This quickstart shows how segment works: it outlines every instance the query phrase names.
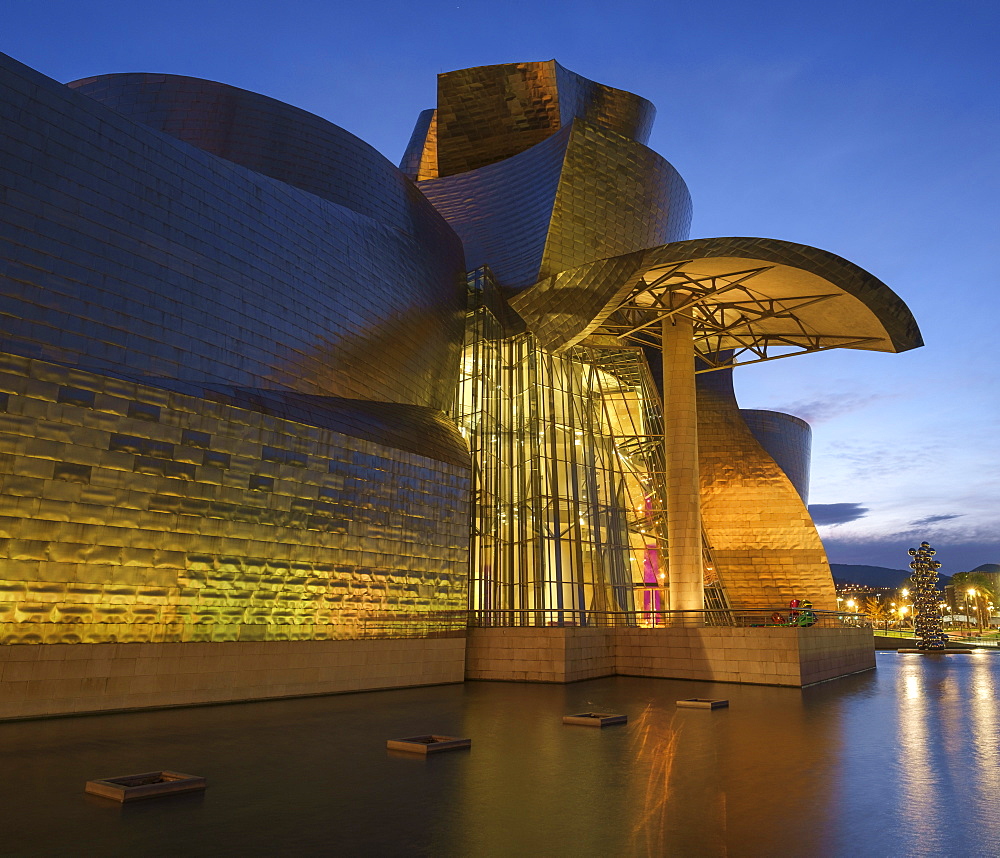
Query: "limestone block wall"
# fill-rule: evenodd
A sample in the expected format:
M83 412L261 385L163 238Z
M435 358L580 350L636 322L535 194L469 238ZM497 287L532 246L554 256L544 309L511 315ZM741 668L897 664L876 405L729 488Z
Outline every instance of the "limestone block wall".
M473 629L469 631L466 679L555 682L568 682L610 675L623 675L800 687L876 667L871 629L755 628L679 628L551 629L539 628Z
M806 685L874 668L875 660L872 629L815 629L816 634L808 635L808 629L799 630L799 646L802 684Z
M20 645L0 646L0 719L252 700L461 682L464 674L465 638L457 636L419 639L161 643Z
M799 685L801 671L798 656L798 629L777 629L781 634L758 634L770 629L696 628L637 629L619 629L616 638L616 659L618 672L624 675L776 685Z
M561 629L533 628L488 628L469 630L466 664L466 679L550 682L569 682L616 674L614 629L565 628Z

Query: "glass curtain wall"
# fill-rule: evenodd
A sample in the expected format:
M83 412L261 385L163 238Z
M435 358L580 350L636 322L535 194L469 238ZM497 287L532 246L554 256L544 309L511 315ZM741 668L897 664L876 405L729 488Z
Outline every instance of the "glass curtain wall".
M470 605L480 623L495 625L576 625L624 621L651 625L664 604L665 577L660 567L665 532L661 488L663 472L662 421L659 399L641 349L576 347L557 354L544 350L507 309L487 269L479 269L470 280L470 304L456 417L472 451L475 489Z

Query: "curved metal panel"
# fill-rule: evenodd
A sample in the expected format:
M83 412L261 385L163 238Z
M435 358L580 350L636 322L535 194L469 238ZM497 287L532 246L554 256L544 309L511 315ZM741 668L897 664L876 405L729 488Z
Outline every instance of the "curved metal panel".
M370 145L341 128L306 111L259 94L217 82L176 75L141 73L107 74L70 82L67 86L140 123L224 159L306 191L425 240L448 240L447 229L431 206L427 205L402 172Z
M599 325L641 278L644 251L635 251L573 268L541 280L531 288L520 292L511 298L510 304L546 348L554 350L580 342ZM620 344L616 340L605 344L614 347Z
M645 146L578 120L527 151L497 163L457 175L420 183L421 189L463 239L469 269L488 264L499 283L507 289L522 292L511 302L516 311L536 305L536 291L547 291L548 285L535 286L537 281L587 263L686 237L691 219L691 197L680 175L666 160ZM596 313L605 299L600 289L585 302ZM550 326L546 308L533 321L535 326ZM545 300L542 305L552 312L562 313ZM572 312L581 313L581 305L573 304ZM585 279L592 279L595 272L587 272Z
M371 637L414 637L464 631L468 568L468 465L461 441L425 410L391 405L394 430L380 432L377 422L362 429L372 440L356 437L355 425L371 418L371 403L352 411L340 403L299 402L293 417L308 417L310 424L275 415L276 405L247 399L244 407L0 353L0 390L6 390L0 436L0 528L0 644L348 639ZM395 446L404 432L412 436L405 447L421 446L424 455Z
M792 483L804 504L808 505L811 447L812 430L807 422L790 414L768 410L740 409L740 415L757 441L775 461Z
M647 100L626 91L599 84L565 68L556 62L555 66L561 122L565 125L576 119L601 127L642 144L647 144L656 113L654 105Z
M661 156L645 146L602 128L577 120L573 125L554 206L541 269L538 277L547 277L589 262L687 238L692 213L690 194L680 174Z
M836 610L836 594L828 562L820 537L796 488L771 456L759 444L742 418L732 390L730 372L717 372L698 377L698 436L701 483L702 526L720 579L734 610L783 606L792 598L808 598L821 610Z
M445 177L480 168L523 152L580 118L645 143L655 114L652 104L638 96L596 83L567 70L551 61L475 67L442 74L438 78L437 150L438 176Z
M400 170L414 181L422 181L434 178L438 176L437 157L437 130L436 109L426 109L420 113L400 163Z
M347 140L342 159L323 163L330 181L351 185L352 209L224 160L152 129L6 59L0 77L0 102L5 118L0 181L17 200L0 211L7 240L1 245L0 311L13 321L0 331L0 350L110 373L239 387L291 390L306 394L413 404L443 409L451 405L457 376L464 306L463 261L459 240L412 183L385 161L373 175L351 154L363 151ZM419 223L431 226L416 232L401 228ZM417 214L401 218L407 205Z
M464 243L467 269L472 270L487 264L498 282L508 289L522 289L536 282L543 257L564 161L572 129L568 127L530 149L498 163L456 175L419 183L420 188L461 238Z

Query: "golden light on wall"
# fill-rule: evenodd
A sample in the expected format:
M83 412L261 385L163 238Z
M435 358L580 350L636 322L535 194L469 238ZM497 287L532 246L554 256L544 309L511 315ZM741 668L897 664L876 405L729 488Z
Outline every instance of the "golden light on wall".
M71 643L328 639L420 636L461 631L466 603L466 469L393 448L215 402L3 354L0 374L5 410L0 416L0 464L3 468L0 557L0 640L4 643Z

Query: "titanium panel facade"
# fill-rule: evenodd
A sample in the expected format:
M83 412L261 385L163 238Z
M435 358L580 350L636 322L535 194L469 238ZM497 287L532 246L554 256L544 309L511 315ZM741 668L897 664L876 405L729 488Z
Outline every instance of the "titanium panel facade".
M468 533L468 467L380 443L210 400L18 356L0 355L0 455L3 495L0 520L0 643L102 643L337 639L422 636L463 630L465 621ZM434 428L413 420L406 429L416 435ZM453 448L464 454L464 446L451 427Z
M262 96L187 78L144 75L105 76L66 88L7 58L0 58L0 189L0 365L0 642L9 643L275 640L421 636L462 632L467 589L468 453L462 438L440 410L453 402L463 332L464 294L462 247L457 236L408 179L370 147L335 126Z
M479 67L439 75L437 107L421 113L399 169L345 130L294 107L222 84L173 75L104 75L63 86L0 56L0 316L0 642L213 641L425 636L460 633L468 605L505 623L519 610L533 623L587 622L587 612L630 612L628 623L657 624L669 569L662 400L648 357L656 314L680 313L716 328L692 345L702 361L723 361L751 334L798 349L851 347L897 352L920 345L919 330L904 304L874 276L832 253L767 238L688 239L691 198L677 170L646 146L654 108L638 96L586 80L552 61ZM747 417L769 443L755 441L724 370L701 376L698 395L704 578L708 605L720 609L785 605L794 596L834 609L833 583L821 544L804 505L809 428L791 416ZM711 303L742 267L754 266L762 288L748 312Z
M578 119L529 149L502 161L456 175L423 182L418 185L463 239L469 269L488 264L501 286L521 293L512 305L535 327L543 327L551 314L562 311L549 303L534 313L532 299L535 283L582 265L686 238L691 220L691 197L680 175L666 160L640 143ZM565 303L566 295L559 294L558 301Z
M445 177L472 170L509 158L530 148L576 120L600 126L643 144L647 142L655 114L652 104L636 95L590 81L551 61L475 67L439 75L436 125L437 177Z
M420 244L455 247L454 237L408 179L375 149L343 129L319 117L265 96L219 83L184 76L130 73L105 75L71 82L67 86L142 124L238 165L311 193L415 237Z
M401 160L400 170L413 181L422 181L438 177L437 156L437 130L436 109L432 108L421 112Z
M462 249L455 235L412 187L412 206L420 217L403 218L406 201L357 160L360 140L327 164L331 182L342 182L352 199L367 193L367 211L350 208L234 164L159 133L7 59L2 66L4 133L0 146L0 181L6 190L0 312L10 319L0 335L0 350L140 378L164 378L446 408L452 401L464 312ZM367 161L381 161L382 172L396 170L370 148ZM418 221L437 225L433 231L404 230Z
M804 420L789 414L767 410L741 409L740 414L757 441L775 461L795 487L804 504L808 505L811 452L811 428Z
M785 606L791 598L810 599L818 610L837 610L835 590L826 554L803 500L785 472L761 446L741 416L733 391L731 373L724 371L698 375L699 445L703 530L722 585L734 610Z
M467 268L474 270L488 264L497 282L511 289L521 289L531 286L538 278L572 127L568 127L528 150L504 161L450 177L420 182L420 188L463 240Z

